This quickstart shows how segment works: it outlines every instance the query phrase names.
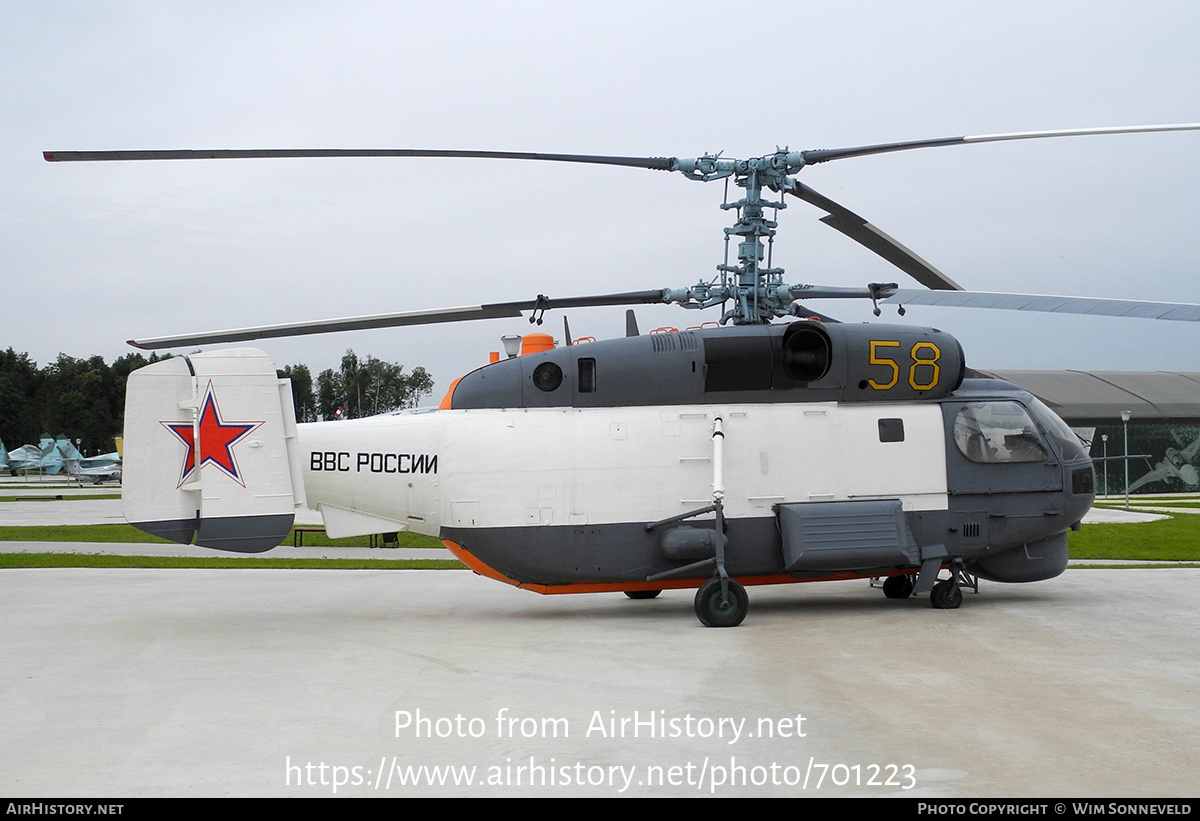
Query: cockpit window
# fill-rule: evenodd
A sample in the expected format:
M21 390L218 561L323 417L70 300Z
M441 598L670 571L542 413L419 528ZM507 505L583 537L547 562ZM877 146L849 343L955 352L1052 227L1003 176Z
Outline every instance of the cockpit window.
M1031 417L1022 405L1013 401L994 401L968 404L959 410L954 422L954 439L961 453L972 461L980 463L1016 463L1045 461L1048 455Z
M1087 449L1079 437L1064 421L1039 399L1033 398L1030 404L1030 410L1039 422L1054 448L1065 462L1077 461L1088 457Z

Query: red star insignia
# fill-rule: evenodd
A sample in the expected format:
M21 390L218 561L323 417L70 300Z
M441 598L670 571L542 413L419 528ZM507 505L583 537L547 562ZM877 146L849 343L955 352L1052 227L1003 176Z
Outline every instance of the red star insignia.
M177 487L182 486L198 465L202 469L205 464L211 464L244 487L245 483L240 474L233 448L264 422L225 422L221 415L211 380L208 385L199 420L198 436L194 436L194 429L192 423L159 422L187 447L180 479ZM197 444L199 449L199 460L196 457Z

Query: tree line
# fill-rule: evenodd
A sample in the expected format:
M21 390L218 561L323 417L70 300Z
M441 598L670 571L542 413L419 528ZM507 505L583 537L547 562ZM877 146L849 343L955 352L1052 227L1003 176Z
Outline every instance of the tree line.
M0 352L0 439L9 450L38 441L43 433L81 440L80 449L87 454L112 451L123 426L126 383L130 372L171 355L129 353L108 364L101 355L83 359L60 354L56 360L41 367L26 354L10 348ZM291 378L297 422L368 416L416 406L433 391L434 382L422 366L406 373L400 364L384 362L370 355L362 359L352 350L347 350L338 369L322 370L314 382L307 364L290 365L278 371L280 378Z
M315 384L307 365L288 366L278 371L280 377L291 378L297 422L305 422L371 416L396 410L415 408L422 399L432 394L434 383L427 371L419 365L406 375L402 365L382 361L372 356L362 359L351 349L347 349L338 369L326 369L318 374Z

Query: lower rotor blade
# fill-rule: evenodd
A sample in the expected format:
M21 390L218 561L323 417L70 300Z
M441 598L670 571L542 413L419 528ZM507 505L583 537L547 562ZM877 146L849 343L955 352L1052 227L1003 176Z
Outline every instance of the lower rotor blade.
M520 317L523 311L543 312L555 308L590 307L663 303L664 290L646 291L557 299L540 296L535 300L401 312L290 323L179 335L129 340L128 344L142 349L151 350L249 341L259 339L297 336L391 327L435 324L487 319Z
M1124 317L1177 321L1200 322L1200 304L1041 295L960 291L955 292L897 289L880 297L880 301L910 305L924 305L1026 311L1067 314Z
M846 235L883 258L914 278L919 283L933 290L962 290L961 286L899 242L860 216L804 184L797 182L796 187L789 193L829 213L821 221Z

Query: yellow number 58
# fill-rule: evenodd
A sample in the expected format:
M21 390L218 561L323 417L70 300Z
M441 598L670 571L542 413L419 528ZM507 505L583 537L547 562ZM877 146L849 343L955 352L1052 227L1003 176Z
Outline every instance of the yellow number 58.
M914 390L921 391L930 390L936 386L940 377L940 350L933 342L922 341L914 343L910 351L911 365L908 370L908 383ZM887 366L891 371L891 379L884 384L872 379L867 383L876 390L889 390L898 384L900 367L896 360L880 353L879 348L900 347L900 341L884 340L870 340L869 345L869 364ZM917 369L923 366L930 368L928 382L917 382Z

